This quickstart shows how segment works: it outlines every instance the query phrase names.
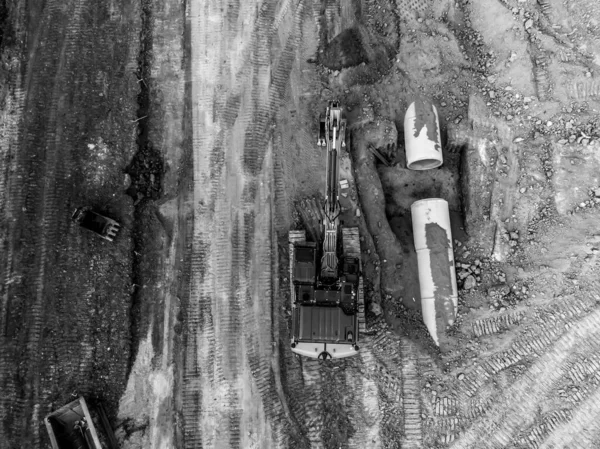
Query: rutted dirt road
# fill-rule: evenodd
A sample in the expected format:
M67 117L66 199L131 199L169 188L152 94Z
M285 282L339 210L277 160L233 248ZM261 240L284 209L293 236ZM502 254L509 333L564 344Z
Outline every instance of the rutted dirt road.
M184 447L266 447L283 445L280 417L282 406L278 399L271 358L278 358L277 347L273 347L272 226L273 153L270 141L271 124L281 99L280 79L287 79L298 38L299 27L291 26L281 52L270 55L275 7L244 2L237 7L230 5L224 15L221 2L191 2L187 19L190 26L194 177L194 233L192 245L192 268L191 291L186 323L187 342L183 386ZM300 4L291 10L292 15L302 16L304 5Z

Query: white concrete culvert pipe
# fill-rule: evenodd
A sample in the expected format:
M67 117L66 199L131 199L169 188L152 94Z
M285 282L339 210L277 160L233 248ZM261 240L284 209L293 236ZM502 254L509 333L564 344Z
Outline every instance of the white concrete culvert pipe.
M435 343L439 346L439 337L445 332L446 326L453 324L456 316L458 295L448 202L442 199L433 198L415 201L411 207L414 243L417 255L422 311L424 322Z
M442 165L443 159L440 134L438 113L434 105L419 99L410 104L405 115L404 122L404 133L407 168L414 170L424 170L436 168Z

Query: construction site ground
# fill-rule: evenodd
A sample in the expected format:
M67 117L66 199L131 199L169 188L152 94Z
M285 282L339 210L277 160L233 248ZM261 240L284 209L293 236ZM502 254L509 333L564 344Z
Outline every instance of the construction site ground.
M371 0L185 1L2 0L0 10L0 448L50 448L43 417L78 396L105 407L121 448L599 448L600 434L600 5L594 0ZM290 295L288 230L305 229L316 239L325 180L325 153L316 144L319 117L330 100L340 100L348 121L347 145L341 160L343 225L360 227L367 323L360 339L360 356L335 362L298 358L290 351ZM423 325L409 205L417 199L441 197L449 202L459 290L458 317L437 348ZM444 162L439 170L407 171L402 124L407 106L418 96L432 102L439 112ZM87 205L122 224L114 243L99 239L69 220L74 208Z

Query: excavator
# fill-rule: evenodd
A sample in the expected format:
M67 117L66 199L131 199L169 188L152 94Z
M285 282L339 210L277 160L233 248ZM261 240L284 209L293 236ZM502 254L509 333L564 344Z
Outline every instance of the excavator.
M359 307L363 307L363 290L360 257L360 245L358 227L340 227L339 178L339 164L341 152L345 145L346 120L342 117L342 109L337 101L329 101L325 115L321 116L317 145L326 149L326 180L322 227L322 242L307 242L305 230L293 230L289 232L292 321L291 351L302 356L321 359L334 359L357 355L359 350Z

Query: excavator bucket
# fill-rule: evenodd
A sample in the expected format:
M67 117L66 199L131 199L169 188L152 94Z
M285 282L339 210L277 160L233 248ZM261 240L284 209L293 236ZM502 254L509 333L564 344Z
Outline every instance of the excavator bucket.
M120 230L120 224L116 221L92 211L90 207L86 206L87 207L80 207L75 210L72 216L73 221L82 227L95 233L104 239L112 242Z
M317 142L317 146L326 146L326 121L325 117L321 115L320 118L319 133Z

